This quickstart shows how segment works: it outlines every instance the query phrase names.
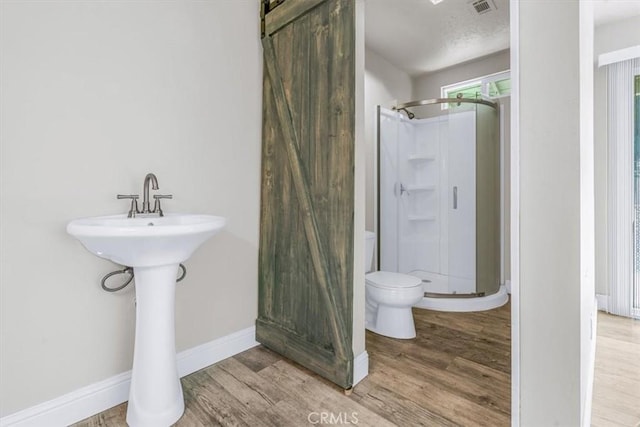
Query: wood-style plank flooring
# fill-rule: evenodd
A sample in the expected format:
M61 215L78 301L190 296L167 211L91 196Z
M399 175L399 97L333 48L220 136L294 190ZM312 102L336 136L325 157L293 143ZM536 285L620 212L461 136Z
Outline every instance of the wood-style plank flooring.
M347 396L337 387L298 365L285 359L263 347L259 346L183 378L186 409L177 426L285 426L322 425L319 418L326 412L324 425L356 424L360 426L510 426L510 304L498 309L475 313L442 313L414 308L418 338L414 340L394 340L367 332L366 341L370 364L370 375L356 386L352 394ZM125 426L126 403L75 424L82 427L105 426Z
M622 426L635 427L640 426L640 321L599 312L598 317L592 415L592 426L596 427L615 426Z

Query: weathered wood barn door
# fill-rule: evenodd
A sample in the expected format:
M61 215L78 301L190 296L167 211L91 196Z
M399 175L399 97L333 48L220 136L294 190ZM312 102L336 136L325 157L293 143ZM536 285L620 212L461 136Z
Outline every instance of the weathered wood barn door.
M353 285L355 83L355 29L353 0L263 0L263 32L264 72L261 218L259 268L259 311L256 326L257 341L345 388L351 387L353 379L352 325Z

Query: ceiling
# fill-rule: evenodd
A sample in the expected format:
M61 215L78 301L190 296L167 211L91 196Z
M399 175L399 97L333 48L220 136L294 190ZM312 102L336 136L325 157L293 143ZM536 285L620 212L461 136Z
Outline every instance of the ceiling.
M595 26L606 24L631 17L636 16L640 16L640 0L594 0L594 18Z
M435 71L457 64L473 60L509 48L509 0L491 0L496 9L479 15L471 4L474 0L444 0L435 6L430 0L366 0L365 11L365 30L366 46L412 76ZM594 20L596 26L609 23L632 16L640 15L640 0L591 0L594 4Z

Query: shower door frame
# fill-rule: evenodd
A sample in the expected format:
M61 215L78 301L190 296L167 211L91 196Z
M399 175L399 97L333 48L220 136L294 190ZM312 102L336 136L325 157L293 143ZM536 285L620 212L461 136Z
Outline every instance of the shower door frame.
M498 291L503 284L504 276L503 266L505 261L504 244L505 219L503 214L504 206L504 180L503 173L504 134L502 130L502 123L503 115L501 106L497 103L482 99L460 98L435 98L425 100L411 101L393 106L390 110L399 112L404 110L408 115L407 108L448 103L467 103L484 105L495 109L500 127L497 133L498 141L498 163L500 170L498 176L499 189L498 193L499 213L499 221L498 228L500 235L498 239L498 252L497 256L499 260L498 275ZM381 267L382 238L381 221L381 198L380 194L381 178L381 110L382 106L378 105L376 109L376 133L375 168L374 172L375 180L374 196L375 210L374 225L376 233L375 261L377 270ZM473 298L485 296L485 292L478 292L477 261L477 241L476 244L476 255L475 291L470 293L429 293L424 295L432 298ZM477 131L477 116L474 120ZM398 243L398 252L401 247Z

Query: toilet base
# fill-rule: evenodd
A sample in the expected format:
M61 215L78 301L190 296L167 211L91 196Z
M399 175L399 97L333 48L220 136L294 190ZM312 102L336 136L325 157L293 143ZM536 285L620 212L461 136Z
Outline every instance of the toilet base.
M367 321L365 325L366 329L377 334L396 339L412 339L416 337L415 326L411 307L405 308L378 305L376 315L372 316L372 320Z

